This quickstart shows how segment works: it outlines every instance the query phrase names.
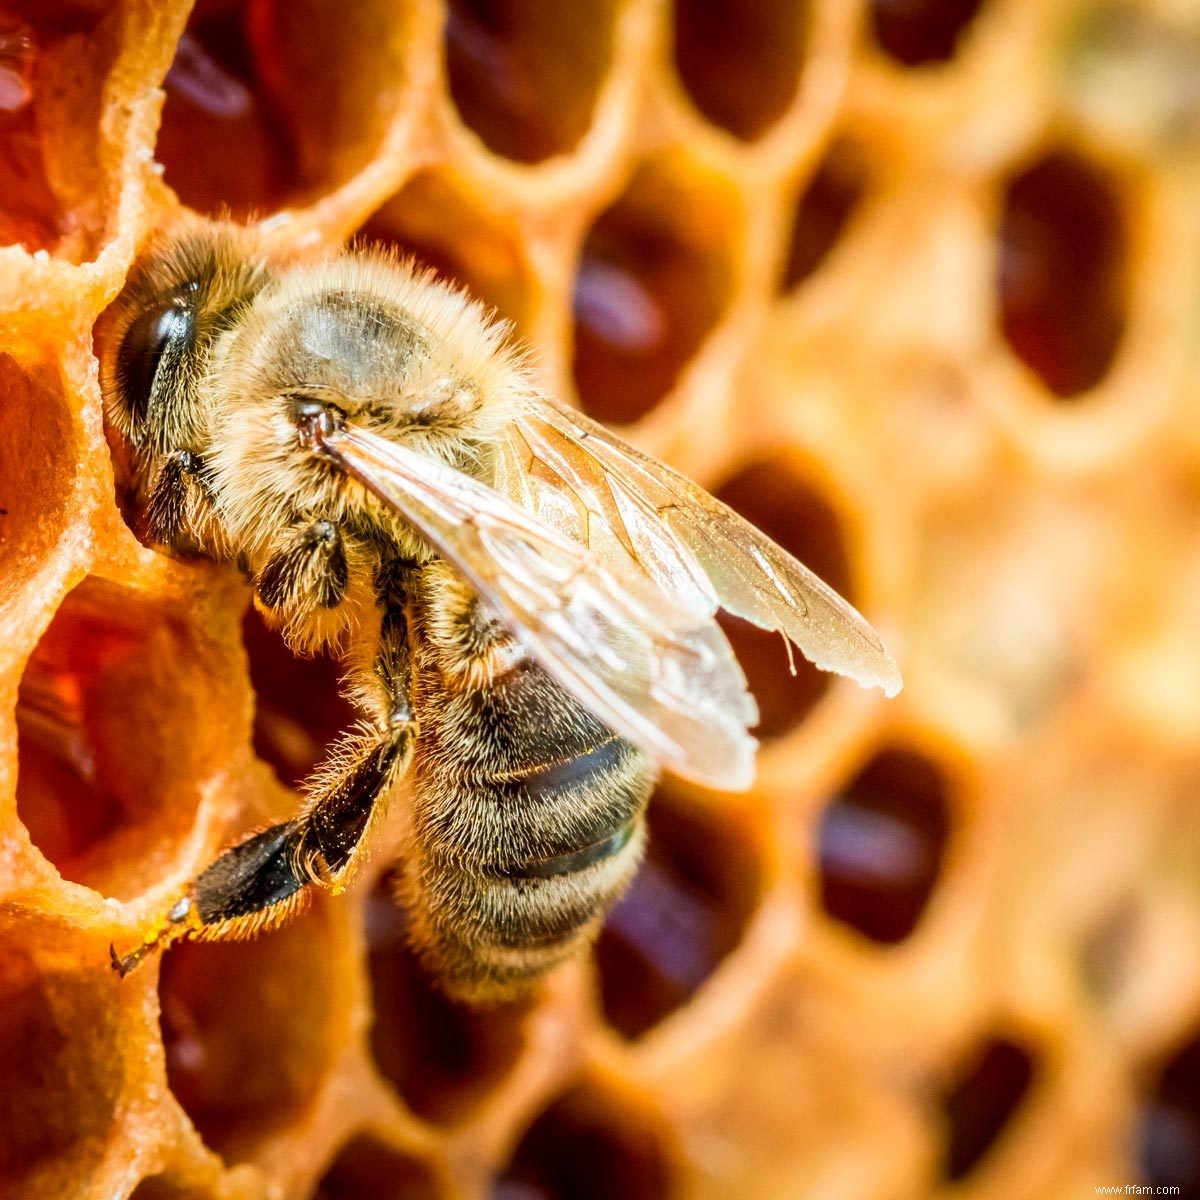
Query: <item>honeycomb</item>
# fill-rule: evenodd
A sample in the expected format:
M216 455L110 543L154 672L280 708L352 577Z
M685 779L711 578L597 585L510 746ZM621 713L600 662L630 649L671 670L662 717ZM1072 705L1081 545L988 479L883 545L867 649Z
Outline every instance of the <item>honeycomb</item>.
M1200 418L1200 8L1186 0L404 0L6 0L0 7L0 681L0 1198L446 1200L1069 1198L1138 1182L1200 1196ZM317 253L351 238L410 251L496 308L534 346L547 385L711 487L851 597L890 640L908 684L894 703L788 662L776 638L729 623L762 708L760 781L746 797L663 784L651 808L651 855L588 959L566 966L526 1003L479 1011L452 1004L421 974L390 896L386 845L353 891L252 942L179 946L120 981L107 963L222 845L295 809L295 786L347 718L331 661L295 659L249 610L246 587L227 570L152 553L136 539L103 426L91 332L148 236L187 209L257 220L280 248Z

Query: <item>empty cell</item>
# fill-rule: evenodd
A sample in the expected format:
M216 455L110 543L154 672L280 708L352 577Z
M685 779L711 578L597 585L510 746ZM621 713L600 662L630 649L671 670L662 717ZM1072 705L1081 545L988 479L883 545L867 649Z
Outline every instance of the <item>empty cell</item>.
M114 1122L122 1084L122 1032L113 1013L105 967L67 969L34 956L42 946L55 946L60 954L64 945L63 930L51 923L25 917L17 930L6 931L0 948L0 1194L38 1200L81 1194L97 1169Z
M324 757L327 747L356 722L356 711L340 692L340 666L334 656L325 652L305 657L289 651L280 634L268 628L253 607L244 618L243 633L255 703L253 742L255 753L272 766L281 782L288 786L296 787Z
M720 318L728 299L732 271L726 241L734 221L732 207L717 186L699 187L666 170L646 166L637 173L624 195L595 222L583 246L574 292L574 380L584 409L596 418L618 424L633 422L648 413L674 386L680 374Z
M788 291L811 277L826 260L845 232L863 198L869 183L869 174L865 154L860 146L846 139L838 139L831 147L803 189L796 204L783 276L783 288Z
M946 1130L946 1141L944 1174L947 1179L959 1181L975 1169L1001 1137L1024 1099L1035 1077L1035 1062L1025 1048L1008 1039L998 1038L981 1044L965 1065L965 1069L942 1096L940 1104Z
M1138 1127L1138 1159L1143 1183L1149 1186L1179 1188L1184 1197L1200 1194L1200 1036L1195 1036L1180 1047L1166 1063L1142 1105Z
M336 999L330 959L332 934L326 901L316 896L310 909L286 925L245 942L185 942L164 954L160 982L161 1025L169 1086L207 1144L231 1162L252 1158L257 1141L295 1121L320 1086L330 1062L331 1018Z
M442 279L462 285L471 295L520 328L528 319L533 283L521 245L511 232L511 225L468 198L459 187L439 175L428 173L417 176L371 217L357 237L361 245L386 247L431 269Z
M1073 397L1101 383L1111 366L1125 330L1129 288L1129 247L1125 216L1116 183L1102 168L1070 150L1055 148L1013 177L1006 186L999 232L997 283L1000 327L1011 349L1057 397Z
M879 751L824 810L819 821L817 846L821 902L825 912L876 942L893 945L910 936L920 920L939 877L949 830L947 784L939 767L921 755L908 749L891 748Z
M609 915L594 951L605 1018L627 1038L636 1038L687 1002L739 943L759 900L761 874L756 843L730 818L659 790L649 808L649 841L646 859L626 894Z
M27 664L18 692L18 814L34 843L64 877L126 900L157 882L192 823L203 783L225 758L227 733L216 722L198 727L195 712L213 704L213 691L188 626L179 618L116 586L88 579L65 599Z
M411 34L408 18L412 6L389 0L282 0L250 0L247 10L247 35L265 104L277 115L290 137L298 180L305 191L341 183L373 159L389 126L401 107L406 81L404 47Z
M263 81L248 34L248 5L208 1L195 6L164 84L166 96L156 151L167 181L186 205L210 215L225 211L239 218L281 207L300 184L300 164L293 134Z
M871 0L871 22L876 41L887 54L907 67L946 62L954 56L962 37L983 6L982 0Z
M672 1177L668 1153L655 1114L639 1110L631 1097L612 1095L581 1085L550 1106L526 1132L511 1161L493 1185L492 1200L630 1200L664 1200L681 1194Z
M439 1182L435 1169L424 1161L397 1151L367 1136L359 1136L344 1147L317 1186L313 1200L446 1200L448 1194Z
M832 587L853 602L849 565L838 516L826 500L788 465L770 460L749 464L720 487L715 495L815 572ZM755 732L764 739L780 737L795 728L827 691L831 677L795 653L795 674L790 669L787 648L778 633L763 630L741 619L724 614L719 619L742 666L759 707L760 720Z
M70 499L75 473L75 437L58 372L48 367L25 370L10 355L0 353L0 405L4 413L4 435L0 440L0 542L4 555L4 570L0 574L0 609L16 604L25 585L48 561L69 518Z
M367 930L374 1016L371 1033L371 1045L377 1066L415 1113L434 1122L455 1123L467 1117L475 1106L487 1098L499 1081L513 1068L525 1044L524 1025L529 1006L522 1001L478 1009L450 1000L424 971L407 943L404 915L384 885L368 900Z
M523 163L535 163L573 149L590 126L597 95L612 60L615 0L579 0L572 4L547 4L532 0L450 0L445 29L445 61L450 93L462 119L493 152Z
M806 42L808 5L801 0L676 0L674 7L674 62L680 79L696 107L708 120L747 141L758 138L787 110L796 95Z

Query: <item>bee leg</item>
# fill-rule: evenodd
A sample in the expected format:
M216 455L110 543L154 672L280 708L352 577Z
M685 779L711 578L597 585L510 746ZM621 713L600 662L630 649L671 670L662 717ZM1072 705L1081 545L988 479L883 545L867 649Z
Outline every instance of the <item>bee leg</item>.
M189 450L176 450L165 459L154 480L146 509L147 532L152 540L171 549L179 548L196 500L195 491L198 488L200 503L211 504L211 490L207 469L201 457Z
M291 528L254 580L256 594L263 605L272 610L306 607L333 609L345 599L349 583L350 571L342 535L334 523L324 518Z
M112 967L123 977L154 950L163 948L183 938L245 934L282 919L298 906L302 889L313 880L300 872L297 855L300 833L296 820L259 831L223 853L191 883L185 896L175 903L165 916L148 929L139 947L122 957L110 946Z
M353 731L318 774L303 812L295 819L258 832L224 852L193 880L183 898L148 929L139 947L122 957L110 949L113 968L123 977L149 954L185 938L245 937L276 926L292 915L304 901L304 888L319 881L336 893L344 889L380 801L403 772L411 753L413 727L405 726L379 733L363 728Z
M379 638L370 669L357 671L356 688L364 708L373 714L373 723L363 722L347 736L303 786L308 798L301 816L303 831L300 851L313 873L319 873L336 894L347 886L370 840L368 829L380 818L384 800L407 769L418 731L409 696L411 677L407 623L397 574L394 591L386 586L380 589L383 609Z
M367 834L381 812L382 803L408 767L417 730L406 694L408 671L403 619L385 622L375 672L378 681L388 683L388 712L380 727L364 724L351 731L304 787L308 797L299 817L254 834L223 853L192 882L186 894L149 929L139 946L124 957L110 950L113 968L123 977L153 951L188 937L210 938L246 936L277 925L295 912L304 899L306 886L320 882L336 893L345 889L369 839Z
M411 720L398 722L381 731L362 726L351 732L305 787L309 795L299 821L301 827L297 853L304 872L322 880L335 895L345 890L371 839L367 834L382 814L384 801L408 767L417 729Z

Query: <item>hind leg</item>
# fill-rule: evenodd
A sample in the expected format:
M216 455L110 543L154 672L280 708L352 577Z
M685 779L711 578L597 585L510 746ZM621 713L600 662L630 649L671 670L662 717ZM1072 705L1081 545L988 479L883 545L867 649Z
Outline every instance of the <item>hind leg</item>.
M406 624L400 606L385 611L377 652L371 666L356 683L360 690L375 692L377 720L351 729L304 786L306 800L298 817L253 834L226 851L194 879L171 909L148 927L139 946L125 956L112 951L112 967L123 976L149 954L183 938L245 937L280 924L304 903L309 885L318 884L338 893L345 888L362 859L385 800L408 767L417 733L408 694L409 677Z

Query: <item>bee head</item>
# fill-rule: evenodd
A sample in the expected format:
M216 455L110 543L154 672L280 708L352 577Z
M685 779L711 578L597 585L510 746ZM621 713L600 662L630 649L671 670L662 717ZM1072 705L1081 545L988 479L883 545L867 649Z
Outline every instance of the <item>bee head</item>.
M246 254L238 234L225 228L202 226L171 239L153 244L135 267L123 292L100 320L96 335L107 421L123 435L138 458L185 450L204 452L207 426L205 407L194 389L213 341L266 281L262 266Z

